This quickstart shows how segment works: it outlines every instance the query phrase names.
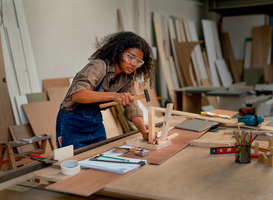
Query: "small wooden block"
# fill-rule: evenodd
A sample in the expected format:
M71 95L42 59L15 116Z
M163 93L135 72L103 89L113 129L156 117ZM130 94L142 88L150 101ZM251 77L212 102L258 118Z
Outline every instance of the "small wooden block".
M269 139L269 147L273 146L273 139Z
M272 156L268 156L270 157L267 157L267 165L271 167L273 167L273 157Z
M147 141L145 141L142 137L138 137L138 138L131 139L126 141L126 143L127 145L136 146L138 147L147 149L152 150L157 150L165 148L171 146L172 144L171 140L163 141L159 141L159 144L152 144Z
M229 141L213 140L194 140L190 142L190 145L194 146L203 147L219 147L219 146L223 147L230 146L234 146L234 141Z
M267 164L267 158L265 154L263 153L259 155L258 158L258 162L260 162L264 164Z
M270 155L273 155L273 146L270 146Z
M115 147L115 153L121 153L128 152L132 152L138 150L138 147L125 148L119 147Z
M255 146L254 153L258 153L259 151L259 143L257 142L255 142Z
M62 161L63 160L74 156L74 150L73 145L70 145L68 146L56 149L53 150L53 154L54 160Z

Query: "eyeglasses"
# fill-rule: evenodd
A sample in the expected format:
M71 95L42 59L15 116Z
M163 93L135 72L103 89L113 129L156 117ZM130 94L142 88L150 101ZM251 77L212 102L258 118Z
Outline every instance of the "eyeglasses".
M138 68L140 68L144 63L144 61L137 57L129 53L125 53L124 55L123 53L123 59L128 63L132 64Z

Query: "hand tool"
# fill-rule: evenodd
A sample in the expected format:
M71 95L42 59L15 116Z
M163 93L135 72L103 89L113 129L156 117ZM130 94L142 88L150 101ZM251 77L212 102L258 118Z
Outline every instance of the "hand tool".
M141 156L142 157L149 156L149 150L145 149L138 149L140 150L136 150L135 153L136 156Z
M251 126L257 126L263 122L264 122L264 119L259 116L255 115L246 115L242 118L238 118L238 122L242 122L246 125Z
M133 151L135 151L139 148L137 147L126 148L124 147L112 147L115 149L115 153L123 153Z
M46 164L52 164L58 162L58 160L54 160L49 158L41 157L39 157L41 156L36 154L32 154L29 156L19 155L21 154L9 153L16 156L18 156L27 158L37 161L42 162Z
M140 164L142 166L146 164L144 161L136 162L121 161L111 160L106 160L98 159L95 157L96 158L91 158L88 160L93 161L108 162L116 163L129 164Z
M146 98L146 101L149 102L150 100L149 94L147 89L142 90L144 91L144 94L140 95L134 96L134 100L138 100L141 99ZM115 105L119 104L118 103L113 101L114 102L111 102L100 104L100 108L104 108L109 107Z

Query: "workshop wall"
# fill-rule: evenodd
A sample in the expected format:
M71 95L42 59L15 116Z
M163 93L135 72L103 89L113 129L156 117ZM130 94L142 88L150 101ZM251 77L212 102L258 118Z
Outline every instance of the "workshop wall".
M121 30L119 24L117 14L117 9L121 10L125 28L128 31L133 31L145 38L151 45L152 37L151 12L157 12L161 14L172 15L182 18L186 18L195 22L198 28L199 34L201 33L201 20L202 4L197 1L175 0L104 0L47 0L23 0L23 4L35 61L40 85L43 79L69 77L73 76L88 62L88 58L95 50L96 36L99 40L104 36Z

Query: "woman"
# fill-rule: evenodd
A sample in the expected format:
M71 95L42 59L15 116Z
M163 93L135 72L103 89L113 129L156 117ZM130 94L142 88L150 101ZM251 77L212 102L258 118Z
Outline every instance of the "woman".
M106 139L106 135L102 120L102 115L100 111L99 104L110 101L114 101L123 106L124 106L124 113L127 119L133 122L140 132L145 140L148 140L148 133L143 122L142 110L138 106L137 102L132 101L135 94L134 83L137 78L144 79L144 83L147 82L152 86L154 71L154 62L151 48L143 38L131 32L119 32L105 37L102 41L96 52L89 58L90 62L75 76L72 84L65 98L62 103L57 117L56 132L59 148L73 144L75 149L82 147L86 145L101 141Z

